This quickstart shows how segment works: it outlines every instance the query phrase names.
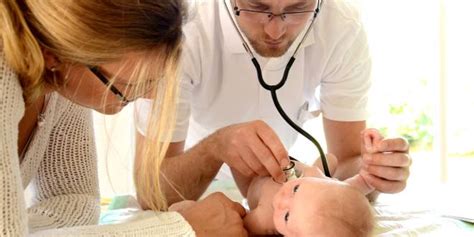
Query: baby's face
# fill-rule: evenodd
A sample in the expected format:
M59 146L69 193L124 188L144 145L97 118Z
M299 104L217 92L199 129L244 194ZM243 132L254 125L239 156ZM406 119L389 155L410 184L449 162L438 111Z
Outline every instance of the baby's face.
M310 177L290 181L284 184L273 199L273 209L274 207L273 219L275 226L278 232L286 236L299 236L303 235L310 236L320 232L323 228L329 228L323 224L330 220L324 219L325 213L337 211L337 206L342 197L348 201L354 194L354 190L349 190L350 188L344 183L330 179L325 179Z

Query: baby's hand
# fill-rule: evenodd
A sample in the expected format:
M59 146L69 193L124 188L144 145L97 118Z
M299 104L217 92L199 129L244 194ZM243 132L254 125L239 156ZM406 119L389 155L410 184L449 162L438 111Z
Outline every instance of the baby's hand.
M366 129L361 132L361 142L362 140L361 147L361 153L364 154L370 153L369 154L377 153L381 144L381 143L384 138L380 132L378 130L374 129Z

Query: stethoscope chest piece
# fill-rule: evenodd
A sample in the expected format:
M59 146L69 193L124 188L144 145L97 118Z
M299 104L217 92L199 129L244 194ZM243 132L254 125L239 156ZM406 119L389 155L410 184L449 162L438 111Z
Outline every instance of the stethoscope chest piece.
M296 166L294 161L290 161L290 164L282 171L284 172L287 179L287 182L295 179L300 178L303 176L303 172L300 170L296 169Z

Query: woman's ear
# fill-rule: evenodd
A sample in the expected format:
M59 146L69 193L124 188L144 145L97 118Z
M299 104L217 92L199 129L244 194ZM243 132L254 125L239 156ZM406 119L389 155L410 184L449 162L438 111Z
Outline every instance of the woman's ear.
M60 62L57 57L57 56L53 54L50 50L46 49L44 49L42 50L45 63L45 67L49 70L54 69L52 68L56 68L59 66Z

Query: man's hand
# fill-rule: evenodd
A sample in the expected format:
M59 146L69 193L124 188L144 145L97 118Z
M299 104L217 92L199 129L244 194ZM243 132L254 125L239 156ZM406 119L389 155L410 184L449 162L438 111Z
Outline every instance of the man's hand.
M225 163L235 170L246 177L265 176L271 175L276 180L283 182L286 180L282 169L286 167L289 163L288 153L284 146L274 131L265 123L259 120L251 122L233 125L219 129L218 131L209 137L209 142L212 142L213 157Z
M411 164L411 158L409 154L409 144L404 138L398 138L384 139L377 129L367 129L361 132L361 138L362 142L361 146L362 166L360 173L368 185L372 186L377 191L385 193L397 193L404 190L409 176L409 168Z
M243 218L246 213L245 209L239 204L230 200L223 193L215 193L202 200L197 202L193 205L190 205L185 209L177 208L182 215L192 227L198 237L202 236L211 237L215 237L228 236L233 237L248 236L248 234L244 227Z

